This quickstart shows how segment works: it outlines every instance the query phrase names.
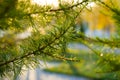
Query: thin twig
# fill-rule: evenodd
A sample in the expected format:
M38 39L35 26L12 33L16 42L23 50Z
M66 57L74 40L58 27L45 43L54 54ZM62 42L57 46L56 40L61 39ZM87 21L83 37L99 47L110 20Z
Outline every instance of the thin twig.
M98 38L92 38L87 36L83 34L78 34L80 35L76 37L78 38L74 39L78 41L81 40L83 40L89 42L90 43L97 43L111 45L117 47L117 45L120 45L120 41L115 41L107 39L105 40ZM85 39L83 39L83 38L84 38Z
M85 0L81 2L73 5L65 8L53 9L42 11L30 13L26 14L29 15L36 14L48 12L55 12L67 10L71 9L80 5L88 1L89 0Z

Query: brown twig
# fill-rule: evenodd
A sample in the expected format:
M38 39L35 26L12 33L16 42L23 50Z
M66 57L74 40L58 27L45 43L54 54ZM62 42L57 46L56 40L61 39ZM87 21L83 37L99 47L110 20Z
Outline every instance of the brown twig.
M28 15L37 14L47 12L55 12L67 10L71 9L80 5L88 1L89 0L85 0L79 3L75 4L74 5L63 8L56 9L52 9L44 11L35 12L26 14Z

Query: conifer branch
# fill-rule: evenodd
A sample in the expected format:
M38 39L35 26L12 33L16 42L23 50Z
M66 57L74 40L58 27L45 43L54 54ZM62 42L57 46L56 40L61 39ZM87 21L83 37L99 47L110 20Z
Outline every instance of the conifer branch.
M38 52L40 52L53 43L57 40L61 38L68 30L70 28L69 26L66 30L65 32L64 30L64 33L59 35L58 37L54 37L56 38L50 42L46 45L40 48L39 49L40 45L37 50L30 52L20 57L17 57L11 60L7 61L3 63L0 63L0 66L3 66L8 64L12 62L16 62L15 61L23 59L28 57L32 55L34 55Z
M113 8L104 2L100 0L99 0L100 4L101 4L110 10L114 13L118 15L120 15L119 11L115 8Z
M29 52L26 54L20 57L17 57L8 61L1 63L0 62L0 66L2 66L12 63L10 62L15 62L15 61L23 59L28 57L32 55L35 55L37 52L41 52L42 51L47 47L53 43L57 40L58 40L65 34L66 34L69 29L70 29L73 24L72 20L71 23L69 26L70 27L67 27L65 31L58 36L57 36L50 42L46 45L40 48L40 45L37 50L30 52ZM64 57L56 56L56 58L63 59L65 59ZM74 17L73 21L74 20L75 20L79 14L79 13ZM85 7L84 5L82 9L81 7L81 10L79 12L81 12ZM65 60L69 60L70 61L71 60L72 62L72 59L65 58L67 59ZM78 61L80 60L75 60ZM51 56L53 56L52 54ZM74 59L73 61L75 61ZM88 0L86 0L86 1L87 1ZM50 57L50 54L49 55ZM54 57L55 57L55 56L54 55Z
M71 9L80 5L87 2L89 0L84 0L81 2L68 7L64 8L56 9L52 9L48 11L51 12L62 11Z
M38 52L40 52L45 49L45 48L53 43L61 37L63 37L61 36L65 34L61 34L60 36L55 38L54 40L50 42L46 45L42 47L37 49L37 50L30 52L20 57L17 57L8 61L1 63L0 62L0 66L3 66L8 64L12 62L16 62L15 61L23 59L28 57L32 55L34 55Z
M106 39L105 40L98 38L92 38L82 34L78 34L80 35L76 37L78 38L75 39L76 41L83 40L87 42L90 43L98 43L110 45L117 47L119 47L116 45L120 45L120 41L118 39L117 41ZM84 38L85 39L83 39L83 38Z
M80 62L80 60L71 58L68 58L58 55L59 56L55 55L49 53L41 52L49 56L57 59L69 61L76 62Z
M67 10L71 9L78 6L83 4L84 3L88 2L90 0L83 0L83 1L78 3L64 8L54 9L53 9L42 11L37 12L29 13L26 15L31 15L36 14L48 12L55 12Z

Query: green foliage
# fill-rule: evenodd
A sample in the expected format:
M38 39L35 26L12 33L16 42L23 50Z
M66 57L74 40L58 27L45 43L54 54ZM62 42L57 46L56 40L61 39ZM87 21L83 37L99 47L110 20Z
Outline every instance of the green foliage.
M106 68L110 69L108 70L110 72L119 70L119 63L120 63L119 59L119 55L114 54L116 53L108 54L112 52L111 51L107 52L102 51L102 46L103 48L106 44L110 49L119 48L119 39L115 37L110 39L90 38L86 36L82 33L81 32L79 33L75 32L76 28L75 29L76 20L81 13L84 9L87 9L87 5L92 2L92 1L97 3L97 1L95 0L84 0L80 2L74 3L66 3L60 1L62 0L59 0L59 6L57 10L55 7L55 9L50 6L41 6L37 4L33 4L31 0L1 0L0 3L0 30L4 32L5 34L0 33L0 44L0 72L1 78L8 76L15 76L11 79L16 79L19 74L21 74L22 69L23 67L27 67L28 68L33 67L33 68L39 65L39 61L42 60L42 57L46 58L48 56L52 57L52 59L56 59L55 58L63 60L74 61L80 61L75 59L70 57L71 58L64 57L66 52L66 45L71 41L78 41L82 43L93 51L100 59L99 63L104 65L106 63L105 67L100 67L102 68ZM99 3L109 8L113 14L113 18L116 20L118 27L120 18L119 16L120 10L115 7L109 7L106 3L99 1ZM105 56L101 57L101 53L105 54L103 55ZM118 38L120 33L117 33ZM107 72L108 71L103 71L103 72ZM117 29L119 30L119 26ZM91 46L91 44L93 45L95 46ZM26 35L29 34L29 36Z
M47 56L51 56L54 60L54 58L58 58L64 60L69 60L73 61L75 60L71 58L67 58L60 56L60 55L64 48L63 48L67 41L68 42L73 36L73 29L74 29L73 25L75 24L75 20L76 18L84 7L85 4L84 4L87 0L74 5L75 6L70 5L61 5L59 9L53 9L49 6L42 7L42 6L35 4L31 3L31 1L27 0L14 0L6 1L8 0L4 0L0 1L0 6L2 6L0 14L0 26L1 30L5 32L1 38L0 36L0 75L3 76L13 76L14 74L14 78L12 79L16 79L17 77L21 72L21 70L23 66L28 67L34 67L39 65L39 60L42 60L41 56L45 57ZM27 35L23 32L26 32L26 31L31 35L26 37L22 37L20 36ZM78 7L76 6L83 5L83 7ZM76 9L72 9L75 7L77 8ZM79 11L77 10L78 8L79 10ZM12 7L11 5L12 3Z

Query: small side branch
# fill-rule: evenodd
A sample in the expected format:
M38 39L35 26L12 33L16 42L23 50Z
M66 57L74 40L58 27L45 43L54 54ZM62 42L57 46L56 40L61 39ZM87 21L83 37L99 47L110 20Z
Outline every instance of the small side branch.
M85 0L81 2L70 6L68 7L56 9L51 9L49 10L36 12L26 14L29 15L36 14L48 12L55 12L67 10L71 9L78 6L83 4L84 3L88 2L90 0Z

